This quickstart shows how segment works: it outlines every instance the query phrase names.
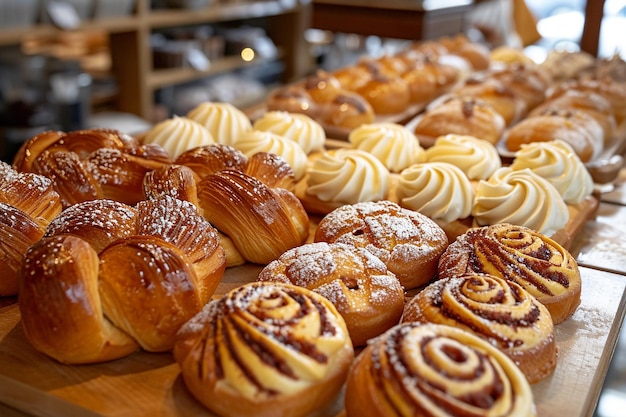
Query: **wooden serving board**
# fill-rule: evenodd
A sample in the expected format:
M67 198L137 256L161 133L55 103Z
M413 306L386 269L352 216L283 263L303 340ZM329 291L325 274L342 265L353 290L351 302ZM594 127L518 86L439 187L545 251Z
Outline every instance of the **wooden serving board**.
M34 350L26 339L21 325L18 305L11 299L0 299L0 402L16 409L12 414L52 417L146 417L150 416L205 417L213 416L190 396L180 376L178 367L169 353L158 354L139 352L126 358L102 364L77 366L61 365ZM582 268L583 287L581 304L574 315L556 328L559 353L557 367L553 375L532 387L540 417L571 417L592 415L618 336L620 327L624 317L626 277L592 269ZM260 266L246 265L228 269L217 293L223 293L241 284L256 279ZM340 395L332 407L315 415L333 417L341 414L342 404Z

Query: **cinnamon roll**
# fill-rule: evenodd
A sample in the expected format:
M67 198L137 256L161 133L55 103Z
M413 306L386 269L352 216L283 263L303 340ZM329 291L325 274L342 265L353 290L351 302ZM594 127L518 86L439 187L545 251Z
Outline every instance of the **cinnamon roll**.
M194 397L210 410L223 417L246 416L265 417L282 415L303 416L330 403L337 395L346 378L354 353L345 323L331 302L318 294L304 288L280 283L255 282L243 285L206 305L203 310L179 330L174 348L174 357L181 369L183 380Z
M571 254L559 244L546 236L526 227L504 223L470 229L450 244L439 260L438 275L440 279L462 275L468 273L485 273L497 276L517 283L546 306L552 317L554 324L558 324L570 317L580 303L581 291L581 278L577 263Z
M524 375L509 357L483 339L469 332L449 326L432 324L404 323L393 328L374 340L357 358L351 369L346 386L345 405L347 417L392 416L483 416L487 415L508 416L537 416L531 389Z
M552 319L547 309L517 283L486 274L470 273L462 276L443 279L434 282L418 293L405 305L402 322L413 322L445 324L472 332L485 339L508 355L526 376L531 384L542 380L554 371L557 359L557 349Z

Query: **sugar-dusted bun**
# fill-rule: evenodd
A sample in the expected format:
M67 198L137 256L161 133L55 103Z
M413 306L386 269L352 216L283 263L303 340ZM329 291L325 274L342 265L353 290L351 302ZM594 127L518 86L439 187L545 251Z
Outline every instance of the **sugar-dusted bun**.
M338 243L317 242L303 245L292 249L284 253L276 260L268 264L258 275L258 281L279 282L300 286L314 291L322 295L332 302L344 319L354 346L364 346L369 339L379 335L398 323L404 306L404 291L398 279L383 262L364 248Z
M328 214L320 221L314 237L315 242L343 243L365 248L381 259L398 278L405 289L413 289L428 283L435 275L439 258L449 243L444 231L432 220L417 212L403 208L394 202L382 200L377 202L365 202L339 207Z
M472 214L476 223L481 226L502 223L510 223L527 227L549 236L553 235L559 230L565 227L569 219L569 212L566 204L558 190L547 180L541 177L529 169L513 170L509 167L503 167L496 171L487 181L481 180L477 186Z
M471 415L494 415L514 417L533 417L537 416L532 391L525 376L509 357L488 342L469 332L449 326L432 324L404 323L391 329L375 340L357 357L348 377L345 396L346 417L371 417L405 415L419 416L424 415L450 416Z
M341 83L333 74L323 70L318 69L315 73L306 77L302 83L302 85L306 92L310 95L314 102L319 103L317 104L331 102L337 94L341 91L342 87Z
M591 116L581 110L570 109L548 108L541 113L532 117L528 117L511 127L506 134L505 143L508 150L515 152L519 150L523 144L541 141L549 141L560 139L568 143L583 162L587 162L597 157L604 148L604 132L601 125Z
M245 113L230 103L220 102L203 102L188 112L186 117L202 125L209 131L215 142L223 144L233 145L243 133L251 129L251 122Z
M505 128L505 119L486 102L470 97L460 97L456 96L448 99L426 110L415 127L415 132L418 137L422 136L434 139L440 136L449 134L470 135L495 144L501 137Z
M557 348L552 318L545 306L538 301L518 284L499 277L477 273L470 273L465 275L437 280L429 285L406 303L401 322L433 323L447 325L471 332L485 339L510 357L525 375L531 384L546 378L554 371L557 363Z
M267 111L284 111L290 113L298 113L305 114L314 118L318 116L318 106L310 95L301 84L296 84L280 87L270 93L266 101Z
M294 141L299 144L306 154L324 149L326 138L326 134L323 127L314 119L304 114L298 113L291 113L283 111L268 111L254 121L253 126L254 130L269 131Z
M454 221L468 218L471 214L474 202L474 189L469 179L457 166L444 162L427 162L410 166L401 172L397 181L396 194L398 204L402 207L416 211L434 220L445 229L445 225Z
M564 201L569 204L579 204L587 197L592 194L594 187L593 180L589 172L580 159L566 142L558 140L543 142L536 142L522 146L515 154L514 160L510 166L514 171L529 169L552 184L561 195Z
M375 120L375 115L373 107L364 97L357 93L345 90L336 95L332 101L328 103L321 109L320 116L321 120L326 124L345 129L352 129L364 124L373 123Z
M376 157L365 151L347 148L326 151L320 156L314 159L304 180L299 183L296 193L309 213L325 214L346 204L352 204L365 201L376 201L386 198L389 192L391 183L389 170Z
M19 286L19 306L25 334L34 348L63 363L76 364L102 362L126 356L140 347L149 351L166 351L172 348L175 334L182 325L200 310L214 292L224 271L225 259L214 228L201 217L190 203L164 196L154 200L140 202L136 208L109 200L89 201L77 204L65 210L50 223L45 236L25 254Z
M424 161L424 151L415 135L403 125L390 122L381 122L376 123L366 124L352 130L349 135L348 139L355 149L363 150L373 155L383 163L389 171L397 173L410 166Z
M494 225L470 229L449 246L439 260L438 275L440 279L471 273L485 273L497 276L517 283L548 308L555 324L559 324L572 315L580 303L581 289L581 278L577 263L571 254L559 244L546 236L526 227L503 223Z
M204 146L215 143L216 140L208 129L196 121L186 117L174 116L157 124L148 131L143 138L143 142L147 144L155 144L162 147L174 158L178 157L181 153L194 148Z
M244 258L250 262L264 265L275 259L287 250L303 244L309 236L309 218L301 203L294 194L284 188L271 188L259 180L243 172L231 170L223 170L207 177L198 184L199 201L205 216L216 228L232 239L234 244Z
M272 132L253 129L242 134L237 142L234 146L242 152L248 157L260 152L272 153L278 155L287 162L293 171L297 181L304 177L307 169L308 160L307 155L303 148L296 142L288 138Z
M510 125L519 120L527 113L528 109L527 103L508 85L496 78L482 75L484 76L480 76L470 77L463 86L459 87L453 91L453 94L461 96L473 97L486 103L492 106L494 110L504 118L506 125Z
M216 414L225 417L264 417L285 416L304 417L329 405L338 394L345 380L354 355L353 347L344 321L331 302L314 292L301 287L279 283L255 282L238 287L211 303L179 330L174 348L174 357L180 368L185 385L199 402Z
M410 92L407 84L400 76L391 77L380 73L375 75L367 82L355 90L362 95L371 105L376 115L385 115L405 112L410 104Z

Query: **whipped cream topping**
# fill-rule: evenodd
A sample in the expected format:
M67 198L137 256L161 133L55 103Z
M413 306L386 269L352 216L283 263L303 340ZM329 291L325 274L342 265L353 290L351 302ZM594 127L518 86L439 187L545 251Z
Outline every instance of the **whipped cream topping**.
M293 169L296 181L300 180L306 173L308 162L307 155L300 145L296 142L274 133L267 131L256 130L252 129L242 134L234 146L241 151L248 157L260 152L265 152L277 155L286 161Z
M424 151L414 133L409 130L402 125L388 122L383 122L379 123L365 124L352 130L349 135L349 140L355 149L359 149L370 153L378 159L392 172L399 172L412 165L424 161Z
M314 151L318 151L323 149L326 141L326 134L321 124L305 114L293 113L282 111L270 111L265 113L258 119L254 122L253 127L256 130L269 131L294 141L300 145L304 151L308 154Z
M185 151L199 147L214 144L215 140L210 131L200 124L186 117L173 116L173 117L160 122L147 132L143 140L144 144L154 144L159 145L168 152L172 159L176 158Z
M398 182L396 192L400 206L417 211L437 221L447 223L470 216L474 201L474 191L472 185L466 175L457 166L444 162L428 162L430 163L415 164L401 172Z
M427 162L445 162L456 166L462 170L470 180L487 180L495 171L501 167L501 159L494 145L488 141L467 135L449 134L437 138L434 145L425 151L425 158Z
M187 117L199 123L208 129L217 143L229 145L233 145L243 133L252 129L251 123L248 117L239 109L229 103L217 102L205 102L200 104L188 112Z
M563 228L569 220L569 212L566 204L558 191L552 184L529 169L513 170L507 166L496 171L489 180L479 182L477 189L472 213L477 223L482 226L500 223L509 223L529 228L548 236L552 235L558 230Z
M569 144L559 139L553 141L541 142L536 142L524 145L516 153L511 166L512 170L522 170L528 168L538 175L548 180L559 192L567 204L578 204L593 192L593 179L580 159Z
M355 149L344 148L324 152L319 158L315 159L308 172L307 187L306 193L326 202L338 202L346 204L353 204L368 201L377 201L385 198L389 192L390 182L390 174L387 168L378 159L368 152Z

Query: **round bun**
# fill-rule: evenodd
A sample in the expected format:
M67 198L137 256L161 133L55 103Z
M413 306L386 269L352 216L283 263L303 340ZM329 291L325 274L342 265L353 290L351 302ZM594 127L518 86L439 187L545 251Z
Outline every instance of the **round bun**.
M469 331L485 339L508 355L526 376L531 384L544 379L554 371L557 361L557 349L552 319L546 307L516 283L497 277L484 274L473 273L444 279L433 282L407 302L401 322L414 322L443 324Z
M243 285L206 305L202 311L180 329L173 350L175 360L180 366L185 385L196 399L215 414L225 417L263 417L286 416L303 417L330 404L338 394L346 378L354 353L345 322L329 300L305 288L279 283L257 282Z
M345 90L338 93L333 100L325 104L321 110L320 116L322 121L328 125L351 130L365 124L373 123L375 119L375 113L371 104L362 96L354 92Z
M473 97L486 103L492 106L495 111L503 117L507 126L521 119L527 112L528 108L526 102L514 92L511 88L501 81L496 78L485 78L480 77L476 78L471 78L466 81L464 85L454 90L453 94L461 96Z
M365 202L339 207L328 214L320 221L314 237L315 242L334 242L343 243L365 248L381 259L396 276L407 290L427 284L436 274L438 259L448 245L448 239L442 228L429 218L417 212L403 208L391 201L382 200L377 202Z
M281 282L307 288L321 294L333 303L346 322L347 327L354 346L363 346L370 339L382 333L398 323L404 306L404 291L398 279L382 261L363 248L337 243L316 242L306 244L288 251L266 266L259 274L258 280L268 282Z
M303 82L303 87L306 91L316 103L326 103L332 101L337 94L341 91L342 86L339 80L332 74L323 70L317 70L313 75L307 76Z
M450 244L440 259L438 269L438 277L442 279L472 273L484 273L500 277L517 283L546 306L552 317L554 324L559 324L572 315L581 302L581 278L577 263L571 254L555 241L529 228L504 223L470 229Z
M375 113L379 115L384 115L405 112L410 104L410 92L407 84L403 79L398 76L392 77L381 74L376 74L367 82L355 90L362 95L371 105Z
M434 324L404 323L393 328L371 342L368 346L356 359L351 369L346 386L345 405L347 417L374 417L399 415L397 410L402 410L405 415L417 416L430 415L452 416L479 415L494 415L528 417L537 416L531 388L525 376L509 357L483 339L469 332L449 326Z

